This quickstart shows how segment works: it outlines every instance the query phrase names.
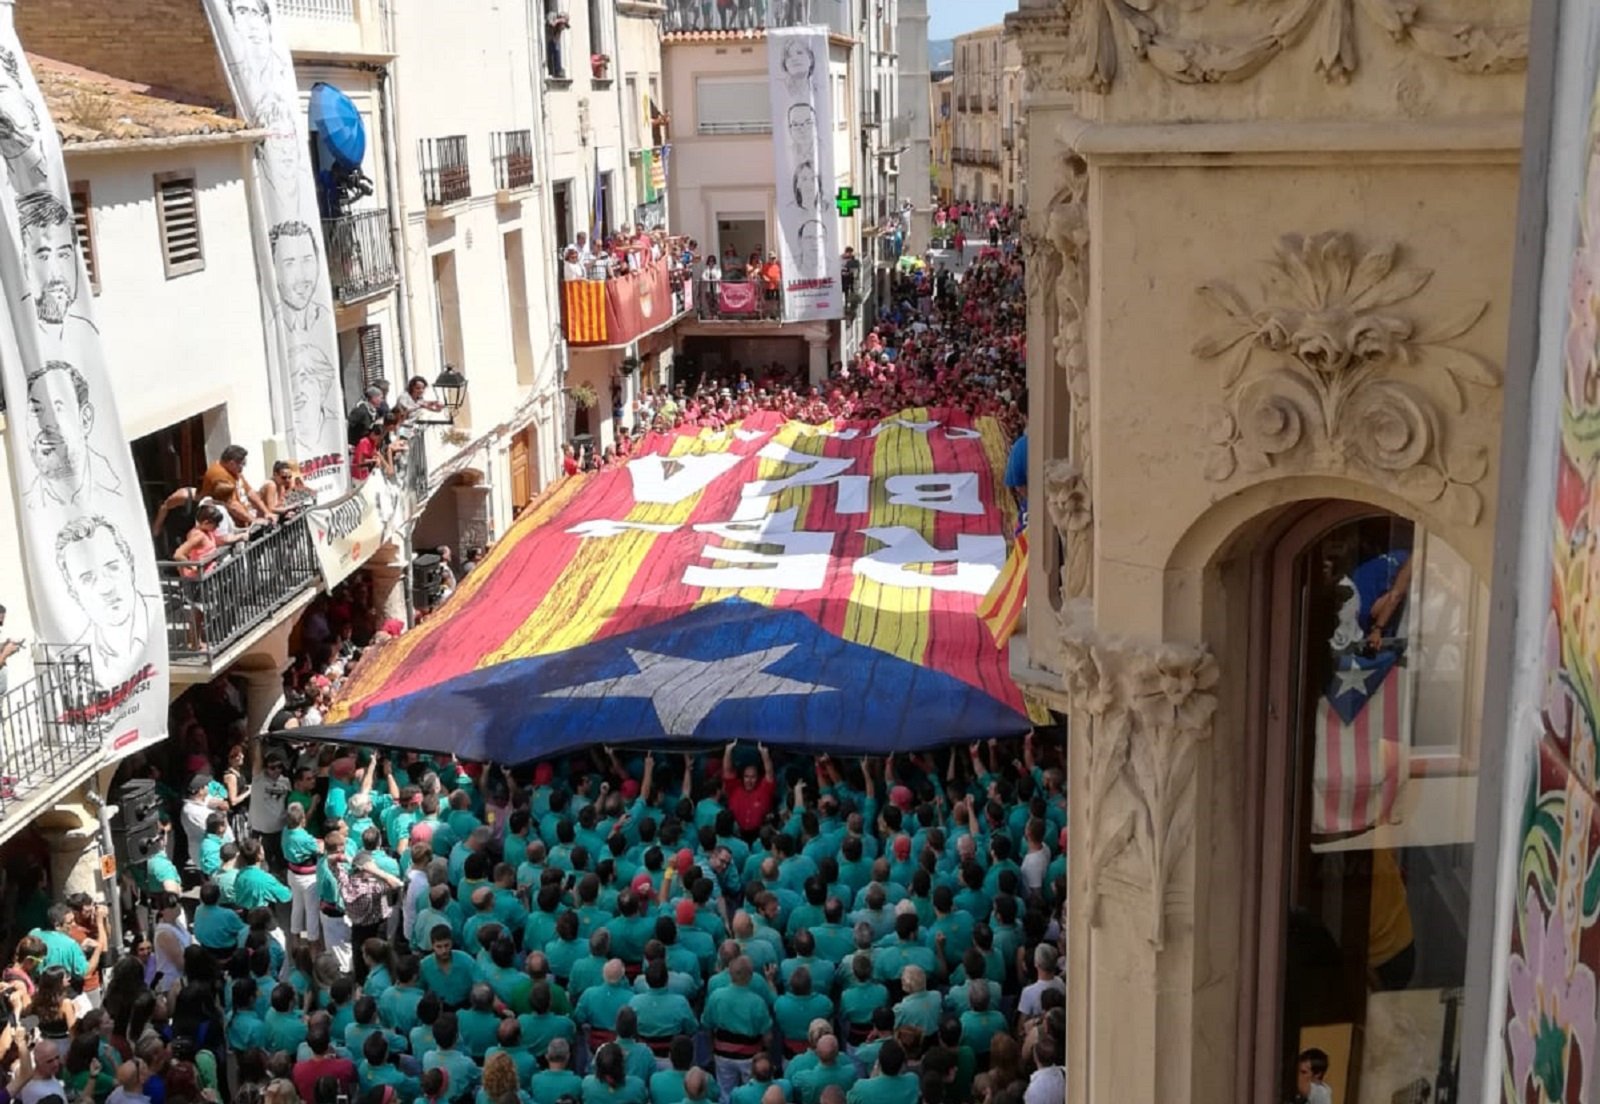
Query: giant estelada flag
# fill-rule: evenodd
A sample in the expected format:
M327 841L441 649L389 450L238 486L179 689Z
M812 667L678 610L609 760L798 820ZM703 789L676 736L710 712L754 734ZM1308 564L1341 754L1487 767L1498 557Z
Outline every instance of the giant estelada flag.
M250 124L267 132L256 148L255 163L274 278L260 287L273 321L274 345L289 399L288 445L306 483L324 500L347 489L348 477L345 410L339 371L338 337L327 270L326 247L297 81L276 0L205 0L205 8L236 103Z
M5 309L0 311L0 377L10 421L8 436L37 639L47 645L79 645L91 664L96 688L88 701L61 701L71 716L104 724L108 756L121 757L164 737L168 702L168 656L165 620L153 547L131 452L122 432L88 279L77 240L72 200L57 133L16 34L11 0L0 0L0 155L5 175L0 187L0 285L5 291ZM23 775L29 765L0 756L0 774Z
M881 754L1025 732L1030 725L1018 690L975 611L1006 560L1015 511L1001 481L1008 445L995 421L913 409L883 422L811 426L760 413L733 429L652 436L624 467L562 481L525 515L430 620L364 657L323 735L351 742L454 752L465 758L517 763L603 742L715 744L739 738L834 754Z

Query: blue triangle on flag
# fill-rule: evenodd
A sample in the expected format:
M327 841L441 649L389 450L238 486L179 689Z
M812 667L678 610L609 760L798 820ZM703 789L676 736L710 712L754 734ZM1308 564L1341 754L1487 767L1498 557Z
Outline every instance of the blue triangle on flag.
M740 739L811 753L882 755L1026 733L1030 722L1011 707L958 678L829 633L804 614L729 598L657 624L556 653L503 662L370 707L359 718L306 735L355 743L454 753L464 759L517 764L606 743L717 745Z
M1333 673L1324 695L1345 724L1352 723L1379 689L1400 660L1402 653L1399 649L1385 648L1372 655L1349 653L1338 656Z

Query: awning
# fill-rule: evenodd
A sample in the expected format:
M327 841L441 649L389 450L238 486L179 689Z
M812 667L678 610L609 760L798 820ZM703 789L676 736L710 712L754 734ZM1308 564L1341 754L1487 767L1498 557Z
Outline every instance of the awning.
M455 753L465 758L517 763L603 742L710 745L738 738L816 752L878 754L1023 733L1029 728L1020 693L974 611L1003 563L1016 515L1001 478L1008 445L995 420L917 410L882 422L814 427L762 413L729 431L654 436L625 467L565 481L515 526L432 619L364 657L330 718L344 723L304 733L310 737Z

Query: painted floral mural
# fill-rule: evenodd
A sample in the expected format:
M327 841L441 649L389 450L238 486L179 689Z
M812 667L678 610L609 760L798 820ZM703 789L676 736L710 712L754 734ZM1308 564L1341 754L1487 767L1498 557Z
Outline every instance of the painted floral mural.
M1544 635L1545 687L1537 759L1524 810L1518 870L1520 903L1512 930L1505 1015L1503 1099L1520 1104L1587 1102L1597 1056L1597 974L1600 970L1600 828L1594 816L1600 781L1597 777L1596 717L1600 715L1600 401L1600 121L1600 96L1591 109L1588 162L1578 238L1570 274L1559 463L1552 540L1552 588Z

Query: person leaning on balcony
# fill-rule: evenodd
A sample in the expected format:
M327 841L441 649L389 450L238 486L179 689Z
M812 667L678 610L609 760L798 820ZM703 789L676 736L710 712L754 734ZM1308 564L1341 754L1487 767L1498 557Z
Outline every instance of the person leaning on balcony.
M269 511L281 516L311 501L311 493L295 465L285 460L278 460L273 465L271 478L261 489L261 495Z
M581 260L581 255L577 245L568 245L565 250L563 255L562 274L563 280L582 280L586 278L585 268Z
M781 281L781 268L776 253L769 253L766 262L761 269L761 276L763 284L764 298L770 302L775 302L778 298Z
M0 696L4 695L7 689L8 678L5 664L23 648L23 642L16 639L5 639L0 641ZM0 606L0 629L3 629L6 616L6 610L4 606Z
M408 382L405 390L396 402L396 409L407 419L417 416L419 411L440 412L445 408L442 402L425 398L428 385L427 380L421 376L414 376Z
M225 514L219 506L212 504L199 506L195 524L182 543L172 554L175 560L194 562L204 561L221 547L246 539L246 534L240 532L224 533L219 530L225 519ZM198 579L202 573L209 574L217 566L215 561L200 567L190 567L181 569L182 576L187 579Z
M240 445L230 445L223 450L219 459L208 468L202 477L198 491L201 499L213 499L226 510L236 526L245 530L254 524L272 520L272 514L244 476L244 467L249 451Z
M369 428L365 434L357 443L353 451L352 466L352 474L356 480L365 480L376 469L381 467L387 476L393 477L393 470L387 451L382 446L385 430L381 424L375 424Z

